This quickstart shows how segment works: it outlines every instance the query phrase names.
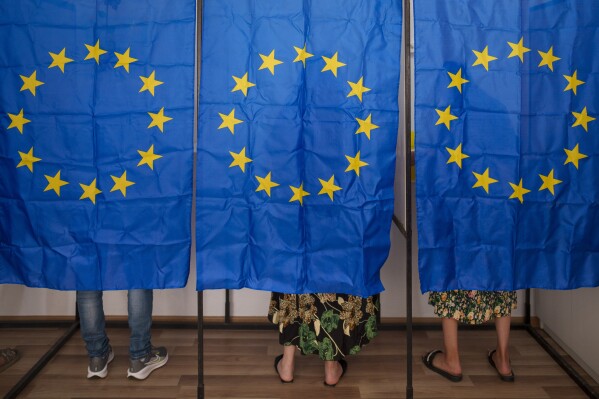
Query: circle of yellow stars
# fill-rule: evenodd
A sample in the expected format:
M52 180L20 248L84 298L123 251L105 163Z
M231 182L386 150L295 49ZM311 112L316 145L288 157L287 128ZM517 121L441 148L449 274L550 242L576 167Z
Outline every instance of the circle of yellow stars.
M472 65L473 67L482 66L488 73L491 63L499 59L489 53L489 47L485 46L482 50L471 50L476 58ZM499 181L491 177L489 167L483 173L472 172L476 181L471 188L483 188L488 195L490 185ZM553 64L562 59L555 55L553 45L546 51L537 51L540 57L539 68L547 67L552 73L554 69ZM539 174L542 183L539 187L539 191L547 190L555 197L555 186L563 182L554 176L554 168L545 175ZM579 144L576 144L573 149L563 148L566 155L564 165L571 164L578 170L580 161L588 156L580 152ZM438 117L435 125L444 125L449 132L452 122L460 119L451 113L451 105L444 109L435 109ZM455 72L447 71L450 81L447 88L456 88L461 95L464 85L470 82L463 76L462 67ZM463 160L470 157L462 151L462 142L455 148L445 147L449 155L447 165L454 163L461 169ZM588 133L588 123L595 121L595 117L589 115L586 106L579 112L571 112L575 120L572 127L580 126ZM511 50L507 58L518 57L523 64L525 55L532 50L524 46L523 36L517 43L507 42ZM577 69L570 75L562 75L567 83L563 91L566 92L571 91L575 96L579 86L584 85L585 81L579 79ZM522 178L518 183L508 182L513 191L508 199L517 199L523 204L524 196L532 191L524 187Z
M71 183L63 179L60 169L53 175L44 175L47 182L44 192L53 191L59 198L61 195L61 188ZM28 76L20 75L22 82L21 92L28 92L35 97L39 87L45 84L37 78L37 69ZM7 113L10 123L7 130L16 129L22 136L26 125L32 121L25 116L25 112L22 107L17 114ZM75 61L67 56L65 47L57 53L47 52L52 60L48 68L58 68L64 74L66 65ZM34 145L26 152L17 151L20 158L17 168L26 167L32 174L34 171L34 164L43 160L34 155ZM94 205L96 202L96 196L102 192L98 187L97 179L95 177L89 184L79 183L82 193L79 200L89 199ZM155 97L155 88L165 83L156 78L156 72L152 71L149 76L139 76L142 83L139 93L147 92ZM173 119L165 114L164 106L157 112L147 112L151 119L148 129L155 127L164 134L164 125ZM155 153L153 143L147 150L136 150L141 158L137 166L147 165L150 169L154 170L154 162L163 156ZM135 184L135 182L128 180L126 170L119 176L111 176L114 184L109 192L119 191L125 198L127 194L127 188ZM139 60L131 56L131 51L129 47L122 53L114 52L117 61L113 68L122 68L129 74L130 64ZM83 61L94 60L98 66L101 57L109 52L100 47L100 40L98 39L95 44L84 44L88 52Z
M224 113L218 113L221 120L218 129L227 129L233 136L235 133L235 127L245 122L236 116L236 109L234 108ZM245 71L242 76L232 76L233 86L231 93L240 92L246 98L250 89L256 87L256 83L250 82L249 71ZM336 79L339 69L348 65L340 60L339 51L329 56L322 56L323 66L321 73L330 72ZM272 49L269 54L258 54L262 61L258 71L265 70L275 77L277 67L285 62L276 58L276 50ZM273 180L272 171L268 171L265 176L255 176L258 186L255 191L264 193L270 198L271 190L281 185ZM327 195L333 201L336 192L343 188L335 184L335 174L327 178L318 178L321 188L317 195ZM347 81L349 88L347 98L355 97L362 103L364 94L372 90L365 86L363 75L355 82ZM356 135L363 134L370 140L372 131L380 127L373 122L371 112L365 119L355 118L357 124ZM243 147L239 152L229 151L232 161L228 168L238 167L245 174L246 164L253 162L246 153L246 147ZM353 155L345 155L348 165L344 172L348 173L353 172L359 177L361 168L370 165L361 158L361 151ZM304 187L303 180L298 186L288 185L291 192L290 202L298 202L303 205L304 197L311 195ZM297 56L292 62L301 62L306 69L306 60L315 56L307 51L305 43L302 47L293 46Z

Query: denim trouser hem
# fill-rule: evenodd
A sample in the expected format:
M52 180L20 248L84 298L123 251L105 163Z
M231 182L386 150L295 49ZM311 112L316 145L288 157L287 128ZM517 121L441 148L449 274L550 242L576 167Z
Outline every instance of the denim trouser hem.
M89 358L104 356L109 350L109 340L106 334L103 307L103 291L77 291L77 303L79 314L82 337L85 343ZM128 290L128 320L131 334L130 339L130 358L134 360L142 358L151 352L151 323L153 299L153 290Z

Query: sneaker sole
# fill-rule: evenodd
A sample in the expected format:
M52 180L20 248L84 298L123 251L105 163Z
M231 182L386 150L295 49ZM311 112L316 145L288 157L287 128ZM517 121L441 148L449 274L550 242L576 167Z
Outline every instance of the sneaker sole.
M107 363L103 369L97 372L93 372L89 369L89 365L88 368L87 373L87 377L88 379L99 378L103 379L104 378L108 375L108 365L113 361L114 357L114 352L111 352L108 359Z
M133 378L139 380L143 380L147 378L153 371L163 366L167 363L168 359L168 353L162 361L147 366L141 370L135 373L131 372L128 368L127 374L127 378Z

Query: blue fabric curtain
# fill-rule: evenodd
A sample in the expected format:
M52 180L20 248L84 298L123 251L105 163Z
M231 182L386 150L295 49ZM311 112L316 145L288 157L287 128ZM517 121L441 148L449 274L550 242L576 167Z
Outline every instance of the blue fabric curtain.
M596 98L599 87L599 1L500 0L491 1L461 0L417 0L415 5L416 141L418 238L421 287L423 292L456 289L509 290L532 287L566 289L599 285L599 123L595 119L599 113L599 103Z
M330 0L324 1L294 0L204 0L197 179L197 289L245 287L291 293L338 292L365 296L383 290L378 273L388 255L390 226L393 207L393 186L398 114L398 96L401 30L401 1Z
M195 19L195 0L157 0L142 2L135 0L19 0L0 2L0 282L65 290L84 289L168 288L185 286L189 268L193 138Z

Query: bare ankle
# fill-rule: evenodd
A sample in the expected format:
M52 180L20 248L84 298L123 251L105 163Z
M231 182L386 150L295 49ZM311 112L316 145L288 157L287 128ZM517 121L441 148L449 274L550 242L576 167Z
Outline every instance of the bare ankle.
M493 355L493 359L495 363L497 368L501 374L510 374L511 368L509 354L507 350L501 351L498 348Z
M288 382L292 381L294 377L294 358L291 356L283 356L281 360L277 363L277 371L281 379Z
M462 373L461 365L459 357L448 357L445 353L441 353L435 357L433 363L435 366L451 373L452 374L458 375Z
M339 380L343 371L341 366L338 361L325 361L324 371L325 373L325 382L330 385L336 384Z

